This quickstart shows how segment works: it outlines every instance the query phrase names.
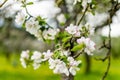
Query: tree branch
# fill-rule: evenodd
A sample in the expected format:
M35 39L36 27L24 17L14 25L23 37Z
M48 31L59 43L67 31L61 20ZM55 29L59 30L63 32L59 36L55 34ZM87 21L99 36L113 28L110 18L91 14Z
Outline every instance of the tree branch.
M110 24L112 21L113 14L115 9L113 9L117 7L112 7L112 9L110 11L110 17L108 21L109 27L109 32L108 37L109 41L108 39L108 44L106 45L104 40L102 48L106 48L108 51L105 58L101 59L97 59L102 61L103 61L103 62L108 59L108 63L107 68L102 78L102 80L104 80L106 77L108 73L110 68L111 58L110 59L111 55L111 25Z
M79 53L73 56L73 58L77 58L78 57L83 53L84 49L82 49Z
M3 0L5 1L1 4L0 5L0 9L5 3L9 0Z
M111 14L109 10L109 14L111 18L112 18L120 8L120 3L114 2L112 6L112 10L111 8L112 12ZM103 25L97 26L95 28L95 32L97 32L97 30L98 30L104 27L104 26L109 25L109 18L102 24ZM112 19L111 22L110 23L112 23Z
M108 73L110 68L110 66L111 62L110 64L111 60L110 55L108 58L108 64L107 69L104 74L102 78L102 80L104 80L106 77Z
M89 7L89 4L88 4L82 16L78 21L76 24L77 25L79 25L83 19Z

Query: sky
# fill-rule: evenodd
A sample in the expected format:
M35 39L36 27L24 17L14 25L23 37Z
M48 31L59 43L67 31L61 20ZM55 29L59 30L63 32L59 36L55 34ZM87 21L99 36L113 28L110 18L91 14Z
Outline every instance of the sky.
M40 3L35 3L34 5L28 6L28 10L30 13L31 14L35 16L39 15L45 17L46 18L50 18L54 17L54 14L58 14L56 13L60 11L60 9L54 6L54 0L43 0L45 1L41 1ZM111 25L111 30L112 28L111 35L112 37L116 37L120 36L120 9L113 18L112 21L113 19L113 23ZM104 22L104 20L108 18L108 15L106 13L100 14L96 13L96 16L92 16L91 13L88 17L88 21L90 25L91 24L93 26L98 24L102 22ZM101 35L107 36L109 31L108 26L107 26L103 28L101 32L103 34ZM13 6L14 10L16 10L20 9L20 6L17 4ZM13 2L13 0L7 0L10 2L6 2L8 3L4 5L6 5ZM0 4L2 1L4 0L0 0Z

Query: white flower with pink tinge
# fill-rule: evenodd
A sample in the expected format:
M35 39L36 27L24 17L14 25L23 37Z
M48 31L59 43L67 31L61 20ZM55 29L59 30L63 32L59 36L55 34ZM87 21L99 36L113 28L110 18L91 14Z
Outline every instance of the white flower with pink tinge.
M53 51L52 53L49 49L47 52L43 52L44 57L43 61L45 61L49 59L50 59L53 54Z
M59 59L55 59L55 60L51 58L50 57L49 62L50 67L48 68L53 69L53 72L55 73L62 74L66 74L64 75L69 76L69 72L67 68L65 63Z
M43 36L45 39L54 40L56 35L58 34L60 30L58 29L53 28L49 28L48 30L43 31Z
M95 49L95 43L89 38L82 37L79 39L77 39L77 43L82 44L82 42L85 46L85 47L84 51L89 55L94 55L92 53Z
M80 35L80 28L77 26L72 25L74 24L69 24L71 25L64 29L68 32L68 33L76 37L79 37Z

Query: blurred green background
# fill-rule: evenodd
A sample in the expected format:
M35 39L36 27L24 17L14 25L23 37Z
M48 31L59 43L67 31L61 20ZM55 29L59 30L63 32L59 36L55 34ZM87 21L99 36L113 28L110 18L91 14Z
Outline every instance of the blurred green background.
M41 66L39 69L35 70L30 66L26 69L24 69L21 65L19 60L19 56L15 54L12 54L10 60L8 61L4 55L1 55L0 58L0 80L60 80L60 76L59 75L53 74L52 70L49 69L47 64ZM103 62L94 60L93 58L92 61L91 70L90 72L86 74L85 71L85 65L86 67L85 61L82 57L81 60L82 58L82 64L80 72L79 70L75 78L75 80L100 80L104 73L106 69L107 65L107 61ZM107 77L106 80L120 80L120 59L114 59L112 58L111 66Z

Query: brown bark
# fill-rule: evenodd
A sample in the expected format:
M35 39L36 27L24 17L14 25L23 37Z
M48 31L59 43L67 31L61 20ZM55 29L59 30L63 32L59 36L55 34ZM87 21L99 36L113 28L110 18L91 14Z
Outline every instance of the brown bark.
M64 75L66 74L61 74L61 80L74 80L74 76L71 74L68 76Z

